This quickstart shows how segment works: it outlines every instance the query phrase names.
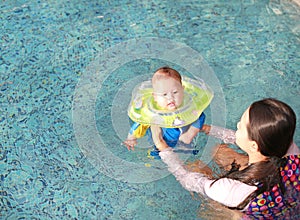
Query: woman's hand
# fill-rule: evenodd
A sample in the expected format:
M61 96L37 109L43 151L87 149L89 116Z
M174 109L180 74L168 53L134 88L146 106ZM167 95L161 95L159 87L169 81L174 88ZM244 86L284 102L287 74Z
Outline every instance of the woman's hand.
M160 127L156 125L151 125L150 129L151 127L152 138L155 145L158 149L159 150L161 151L165 149L169 148L169 147L165 142L162 137L162 132Z
M242 167L239 169L244 169L248 164L249 158L247 155L240 153L236 152L236 151L229 147L225 144L220 144L216 149L215 155L214 158L215 162L222 168L229 171L231 169L231 165L234 161Z
M200 131L200 132L204 132L207 136L208 135L211 129L211 126L206 124L205 123Z

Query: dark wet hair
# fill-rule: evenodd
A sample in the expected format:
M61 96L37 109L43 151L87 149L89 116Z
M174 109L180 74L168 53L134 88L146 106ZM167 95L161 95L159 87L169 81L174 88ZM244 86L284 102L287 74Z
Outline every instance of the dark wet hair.
M289 147L292 143L295 130L296 126L296 116L294 112L291 107L284 103L280 101L275 99L270 98L255 102L250 106L249 111L249 123L247 128L249 139L254 140L258 144L259 150L264 156L275 156L280 158L285 155Z
M233 169L223 176L217 179L216 181L224 177L241 181L249 185L257 186L259 185L258 189L251 194L235 208L242 209L253 199L263 192L270 191L277 183L284 194L285 190L281 181L280 168L286 163L286 159L282 157L286 154L288 149L292 143L296 125L296 115L290 106L278 100L272 98L268 98L253 103L249 108L249 123L247 128L249 139L254 141L257 143L260 153L267 157L267 160L251 164L243 170Z

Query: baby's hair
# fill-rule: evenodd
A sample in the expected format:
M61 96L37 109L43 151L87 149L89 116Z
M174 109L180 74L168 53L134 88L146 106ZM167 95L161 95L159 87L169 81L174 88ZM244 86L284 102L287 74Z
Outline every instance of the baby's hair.
M153 75L152 80L152 84L156 82L158 80L164 78L172 78L176 80L182 84L182 78L179 72L174 69L173 69L169 67L165 66L156 70L154 74Z

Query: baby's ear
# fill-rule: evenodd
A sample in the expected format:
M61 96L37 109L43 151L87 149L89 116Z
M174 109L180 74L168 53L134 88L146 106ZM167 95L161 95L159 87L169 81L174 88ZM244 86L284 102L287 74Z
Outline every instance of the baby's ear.
M154 99L155 102L157 98L157 95L156 94L152 92L152 95Z

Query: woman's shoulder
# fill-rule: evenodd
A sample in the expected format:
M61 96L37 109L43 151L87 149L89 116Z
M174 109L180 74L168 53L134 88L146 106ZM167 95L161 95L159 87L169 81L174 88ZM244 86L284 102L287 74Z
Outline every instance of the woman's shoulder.
M293 156L299 156L300 154L300 149L295 143L294 141L289 148L287 153L286 156L287 157L292 155Z
M300 191L300 154L296 155L290 155L286 156L286 160L287 158L285 165L281 168L281 172L280 173L282 177L283 183L284 183L286 188L290 186L291 186L297 190L299 193Z
M286 158L286 162L282 168L281 169L281 175L284 176L284 174L288 175L289 177L293 174L300 176L300 154L292 154L290 155L286 155L285 158Z

